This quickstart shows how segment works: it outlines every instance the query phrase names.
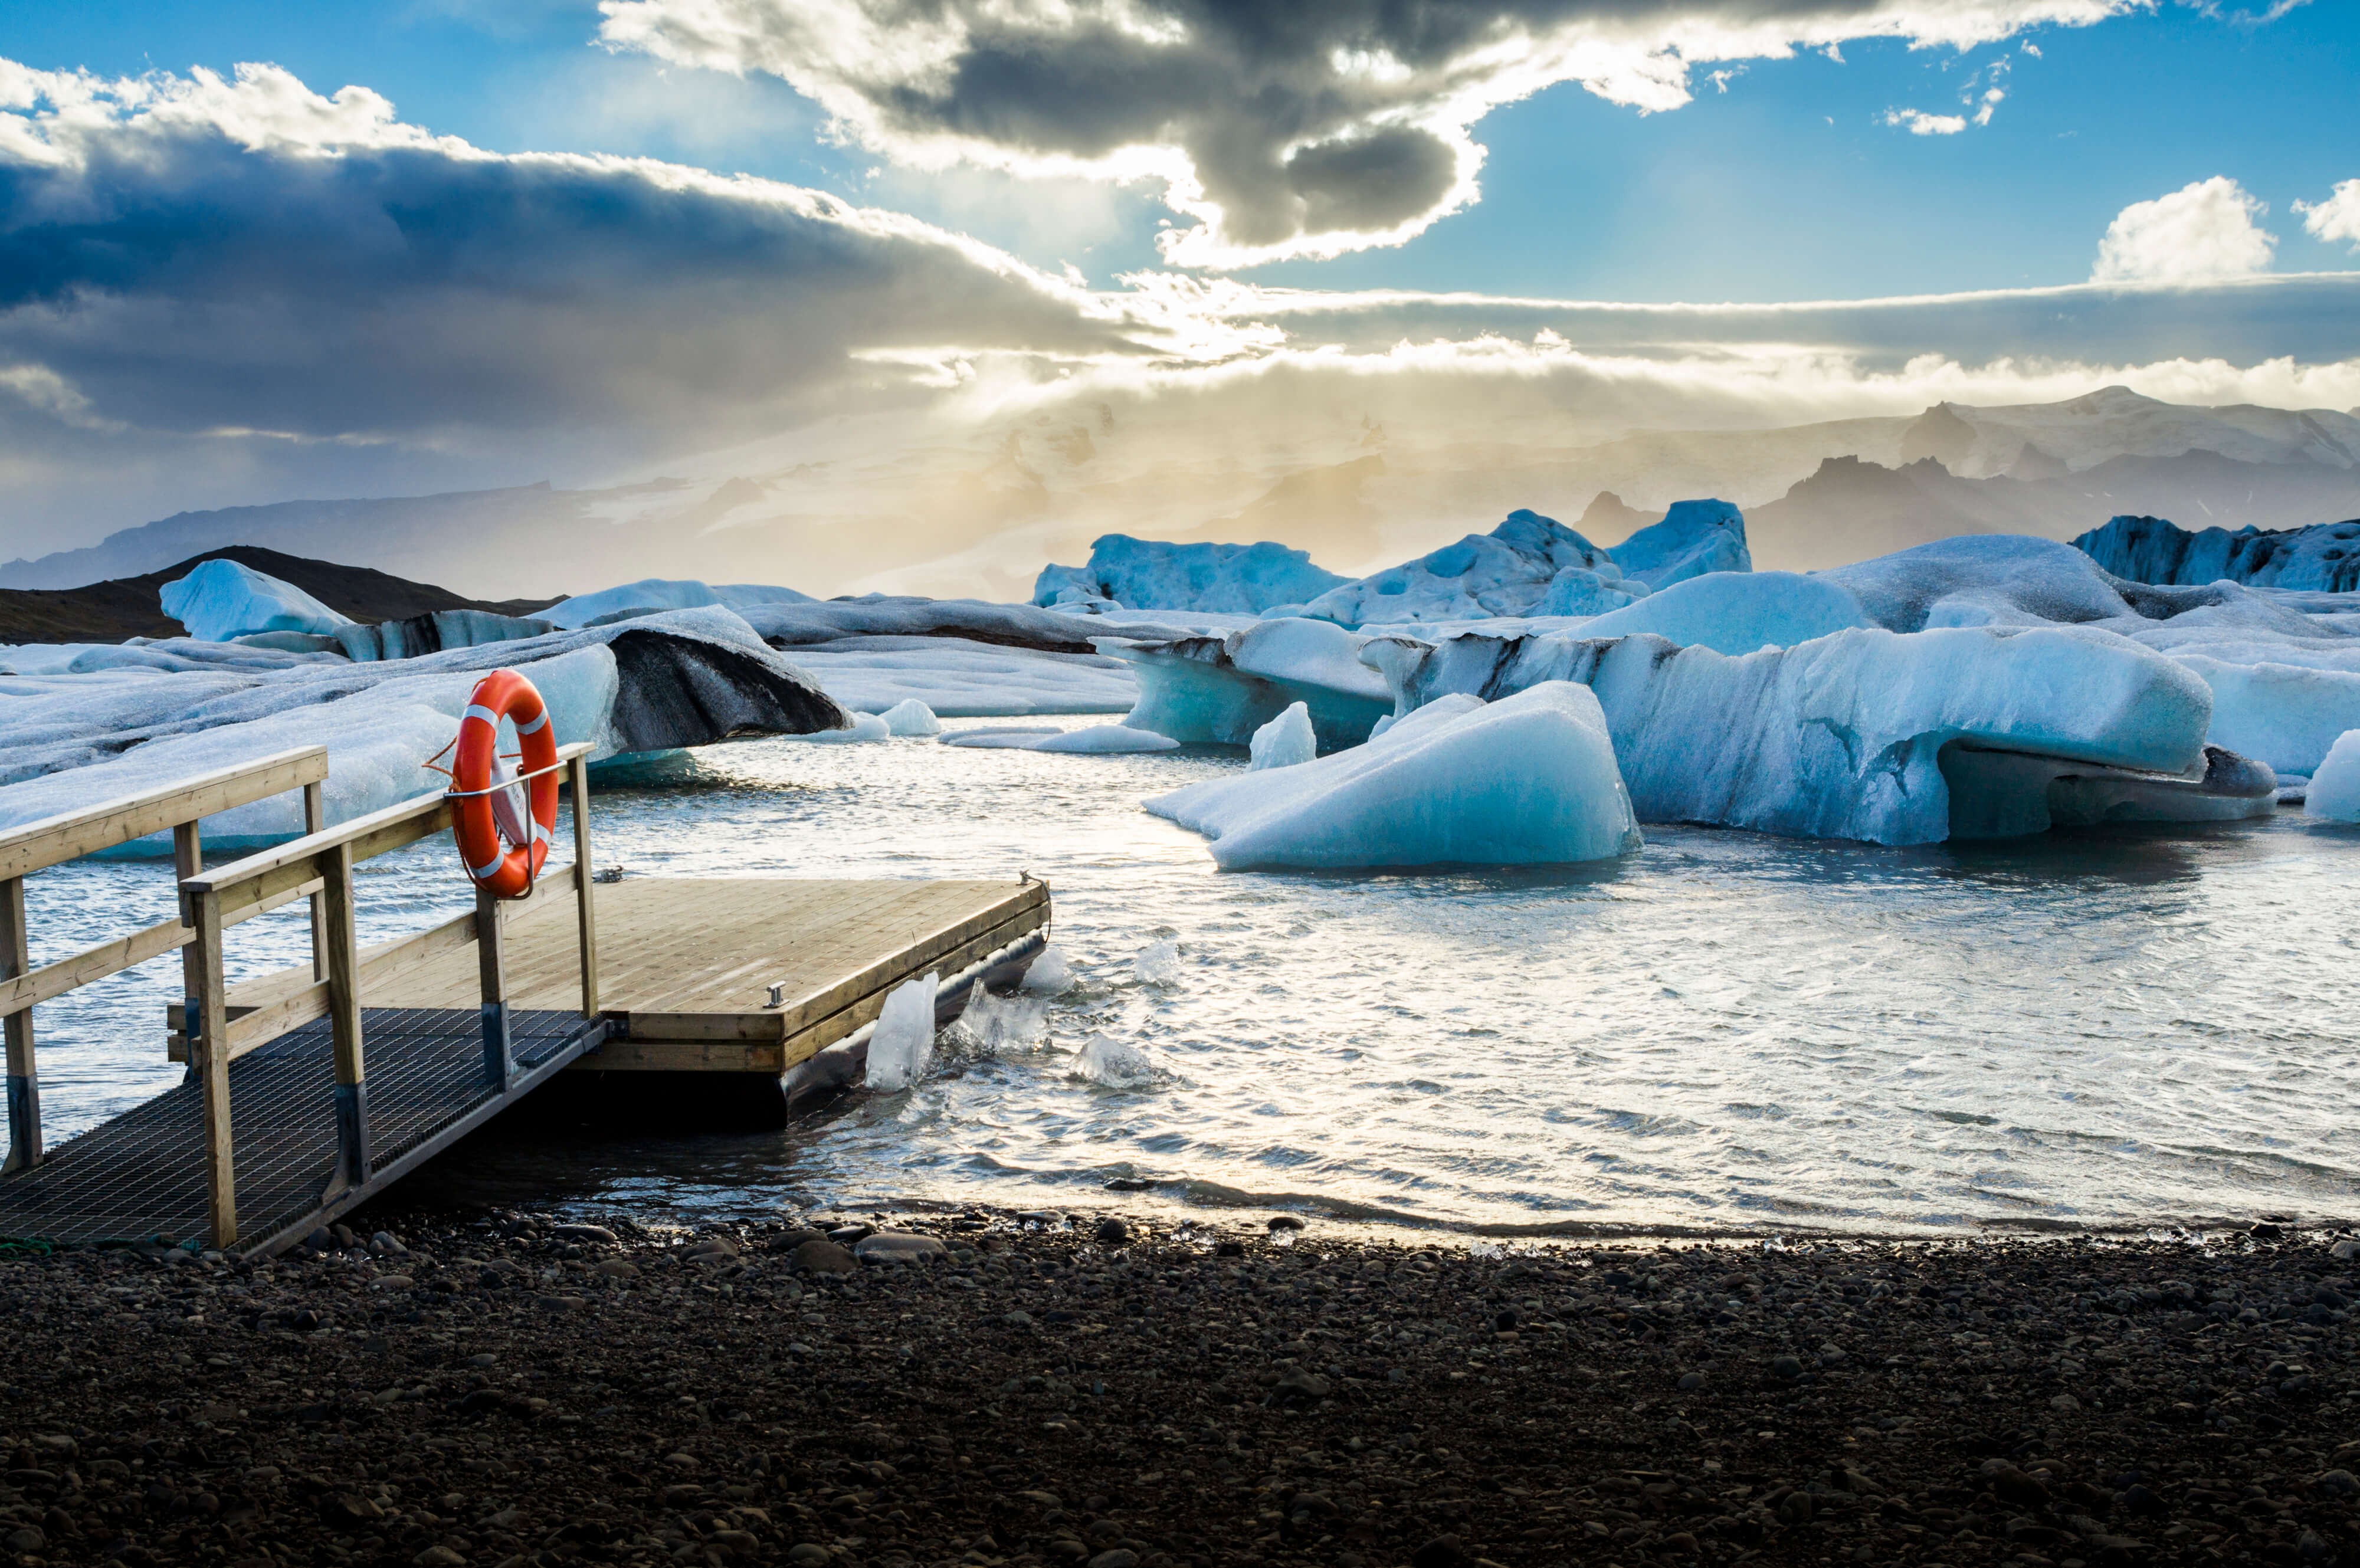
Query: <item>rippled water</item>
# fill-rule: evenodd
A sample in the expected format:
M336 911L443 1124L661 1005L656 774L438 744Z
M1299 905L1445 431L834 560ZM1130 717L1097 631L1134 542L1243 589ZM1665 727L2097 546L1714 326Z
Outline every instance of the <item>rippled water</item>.
M1141 796L1241 766L1234 752L1103 757L966 750L901 741L840 748L760 742L706 750L683 776L594 791L602 857L639 874L1047 877L1079 985L1050 1008L1040 1042L990 1055L956 1051L912 1092L857 1096L784 1133L618 1138L520 1129L477 1138L419 1181L437 1192L522 1201L646 1201L711 1211L908 1197L1071 1204L1128 1177L1176 1203L1315 1200L1337 1210L1488 1225L1942 1231L1980 1225L2125 1225L2275 1213L2352 1215L2360 1171L2359 834L2297 817L2191 831L2063 833L1997 846L1898 850L1658 826L1639 855L1585 871L1389 876L1215 874L1197 838L1136 809ZM162 1057L162 1005L179 985L171 961L40 1009L44 1100L55 1138L173 1082ZM168 867L125 862L60 868L32 883L36 937L49 956L170 910ZM467 899L449 846L438 840L363 868L364 941L420 927ZM1111 1089L1071 1076L1076 1053L1094 1031L1144 1049L1157 1071L1144 1086ZM232 933L241 969L279 967L308 950L292 910ZM1177 979L1140 980L1137 954L1163 940L1178 944Z

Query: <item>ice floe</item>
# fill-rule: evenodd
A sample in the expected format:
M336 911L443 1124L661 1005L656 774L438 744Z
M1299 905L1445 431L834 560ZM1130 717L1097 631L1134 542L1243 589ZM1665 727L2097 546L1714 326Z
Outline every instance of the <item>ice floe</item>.
M1598 697L1585 685L1555 681L1491 703L1463 696L1412 713L1364 745L1306 762L1208 780L1146 801L1148 810L1210 837L1213 858L1224 868L1285 866L1344 869L1463 863L1495 865L1578 863L1611 857L1638 846L1638 832Z
M1087 563L1082 567L1045 566L1036 579L1032 603L1040 606L1102 602L1129 609L1259 614L1281 604L1300 604L1349 581L1312 563L1306 552L1278 544L1170 543L1110 533L1095 540Z
M2306 814L2326 820L2360 824L2360 726L2341 735L2329 749L2309 784L2305 804Z
M999 728L944 734L942 745L981 749L1014 749L1049 753L1119 755L1175 749L1180 743L1161 734L1123 725L1101 724L1069 731L1054 728Z
M235 561L217 558L201 563L186 576L163 584L159 594L164 613L180 621L193 638L222 643L242 635L277 631L330 634L353 623L300 589Z

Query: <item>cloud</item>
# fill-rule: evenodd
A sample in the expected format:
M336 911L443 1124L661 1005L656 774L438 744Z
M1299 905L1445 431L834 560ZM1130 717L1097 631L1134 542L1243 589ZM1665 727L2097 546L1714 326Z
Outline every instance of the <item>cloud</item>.
M2114 219L2101 241L2092 282L2202 283L2254 276L2267 270L2277 240L2256 223L2268 208L2226 176L2214 176L2154 200L2127 205Z
M1483 149L1469 133L1490 110L1563 82L1641 112L1675 110L1690 100L1694 69L1839 48L1850 39L1885 38L1962 49L2046 25L2083 26L2146 6L2147 0L602 0L604 42L675 62L782 78L834 115L838 134L907 165L935 169L964 162L1028 175L1155 181L1172 210L1195 219L1159 236L1168 264L1218 269L1399 244L1476 200Z
M1889 126L1905 126L1915 136L1944 136L1959 134L1966 129L1969 121L1963 115L1936 115L1914 109L1889 109L1884 116L1883 123Z
M2298 200L2291 204L2294 211L2302 214L2305 232L2323 242L2348 241L2360 252L2360 179L2338 182L2328 200L2315 204Z

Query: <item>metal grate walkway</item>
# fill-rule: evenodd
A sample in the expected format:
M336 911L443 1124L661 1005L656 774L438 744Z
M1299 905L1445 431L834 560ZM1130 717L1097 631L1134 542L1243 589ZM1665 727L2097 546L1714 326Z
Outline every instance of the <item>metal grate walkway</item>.
M329 1193L338 1151L331 1022L321 1018L237 1058L228 1067L241 1252L271 1251L356 1205L515 1102L607 1036L613 1025L566 1011L519 1010L509 1013L512 1069L505 1094L489 1081L478 1008L364 1008L372 1170L369 1181ZM202 1236L207 1228L204 1125L200 1090L188 1082L66 1142L31 1171L0 1178L0 1236L75 1245Z

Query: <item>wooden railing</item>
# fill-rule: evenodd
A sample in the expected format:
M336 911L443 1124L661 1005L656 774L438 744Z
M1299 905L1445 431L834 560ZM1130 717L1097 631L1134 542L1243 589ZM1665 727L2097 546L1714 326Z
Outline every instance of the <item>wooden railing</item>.
M402 803L180 881L183 920L189 929L190 983L181 1012L191 1071L199 1082L204 1107L209 1225L213 1247L227 1247L238 1236L227 1069L233 1059L317 1018L332 1019L338 1159L328 1189L330 1196L369 1181L371 1160L362 1015L365 991L440 953L473 942L478 949L486 1085L504 1093L512 1080L513 1056L501 953L502 903L477 889L475 910L364 954L357 943L353 869L356 864L444 831L452 825L452 803L440 794ZM315 887L314 944L320 958L313 981L232 1019L221 936L230 926ZM574 893L577 909L584 1018L597 1017L597 975L585 743L558 751L574 797L574 864L542 875L529 903Z
M0 1015L5 1017L9 1151L1 1171L15 1172L39 1165L43 1154L33 1008L80 986L190 945L195 934L180 920L164 922L39 967L30 966L24 879L33 873L169 829L173 833L176 873L184 878L202 870L199 819L297 789L301 789L306 831L318 829L322 820L322 785L329 771L325 748L311 746L287 751L0 833ZM318 928L318 885L297 882L237 915L242 920L298 897L314 894L314 926ZM184 953L184 979L195 975Z

